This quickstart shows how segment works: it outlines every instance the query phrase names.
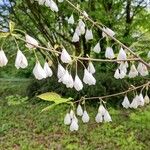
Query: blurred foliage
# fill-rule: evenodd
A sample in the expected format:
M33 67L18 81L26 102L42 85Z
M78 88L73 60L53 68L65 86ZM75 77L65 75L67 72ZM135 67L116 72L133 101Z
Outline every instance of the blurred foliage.
M15 94L17 95L12 95L5 97L5 101L6 100L8 105L10 106L11 105L18 105L25 104L28 99L28 97L20 97L22 96Z
M0 149L5 149L10 150L14 149L31 150L42 150L55 149L78 150L94 150L98 149L115 150L149 150L150 144L150 138L149 134L150 130L150 123L149 125L150 117L150 107L148 106L142 109L134 110L119 110L111 108L110 107L109 111L112 117L113 121L112 123L105 123L97 124L94 120L97 110L95 107L87 106L87 110L90 116L90 122L87 124L83 124L79 118L79 131L74 133L70 133L69 128L63 124L63 120L68 107L64 105L63 106L59 106L51 111L41 113L41 110L46 107L47 103L40 103L33 105L30 103L18 105L8 105L6 99L1 99L0 102L0 143Z

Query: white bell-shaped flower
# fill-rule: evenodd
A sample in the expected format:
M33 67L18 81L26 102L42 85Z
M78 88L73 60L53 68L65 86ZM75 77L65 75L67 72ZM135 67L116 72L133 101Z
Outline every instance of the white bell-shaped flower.
M78 35L79 36L86 34L85 33L85 23L81 20L83 19L79 19L79 21L78 26L77 26L75 31Z
M0 67L6 66L8 62L8 60L3 50L0 50Z
M119 68L119 70L124 72L126 74L127 73L127 69L128 67L126 63L125 62L121 62Z
M116 69L114 76L115 77L113 78L120 79L120 76L119 69Z
M74 82L71 74L69 74L68 82L66 83L66 87L69 88L73 88L74 84Z
M103 117L104 115L106 110L104 106L101 104L98 109L98 113L100 113Z
M99 123L103 121L103 117L101 113L98 112L95 118L95 120L98 124Z
M90 73L94 74L95 72L96 71L94 66L92 62L89 62L88 68L87 69Z
M79 26L77 26L75 30L75 33L79 36L81 36L81 30ZM76 35L75 34L75 36L76 36ZM73 38L72 39L73 41Z
M150 73L148 73L148 70L146 66L145 64L144 66L144 64L140 62L138 65L137 70L140 74L142 76L146 76Z
M109 59L111 59L115 58L115 56L112 48L111 47L107 47L105 53L105 57Z
M128 62L126 60L125 65L127 69L129 66Z
M71 58L69 54L68 53L64 47L61 54L61 61L64 63L70 63L72 59Z
M84 69L84 73L83 82L86 84L91 85L95 85L96 84L96 80L90 72L86 69Z
M136 109L138 106L138 95L136 95L132 102L131 101L130 108L132 108Z
M78 123L78 119L77 118L75 114L73 120L74 118L77 123Z
M83 114L83 110L80 104L79 104L77 108L77 114L78 116L82 116Z
M70 118L73 119L75 115L73 110L71 108L69 115L70 113Z
M71 118L69 113L68 113L65 115L64 122L65 125L70 125L71 123Z
M127 96L125 96L123 102L122 101L122 106L127 109L130 107L130 102Z
M142 93L141 92L138 98L138 105L140 106L144 106L144 98Z
M35 66L33 70L33 73L36 79L41 80L45 78L46 78L46 74L44 70L39 62L40 61L37 61Z
M82 82L78 76L77 74L75 77L74 84L74 88L78 91L82 90L83 88L83 83Z
M107 28L107 27L106 28L105 27L103 27L103 32L102 32L102 35L104 39L104 37L107 37L108 35L112 37L115 35L115 32L111 30L110 28ZM107 32L105 33L105 32ZM106 34L106 33L108 33ZM107 35L107 34L109 34Z
M112 120L112 119L108 111L106 109L104 116L103 115L104 119L104 122L111 122Z
M58 7L54 1L52 0L46 0L45 2L45 6L50 7L50 9L54 12L58 12Z
M46 61L44 65L44 70L46 74L47 77L51 77L53 74L53 73L50 67L49 66L49 65Z
M26 47L30 49L38 47L38 44L37 40L36 40L32 37L28 35L25 36L26 40Z
M150 99L148 95L146 94L144 98L144 100L145 104L149 104L150 103Z
M84 26L80 26L79 28L80 32L80 35L84 35L86 31Z
M91 29L87 29L86 32L85 37L86 41L92 40L93 38L93 34Z
M82 116L82 120L84 124L85 123L89 122L90 118L86 110L85 109Z
M125 78L126 74L124 71L120 70L120 79L121 79Z
M78 131L79 127L79 126L76 120L74 119L73 118L70 126L70 131L74 132L72 131Z
M98 42L93 49L94 52L96 53L100 53L101 50L100 43Z
M69 17L68 22L68 24L74 24L75 20L74 22L74 18L73 14Z
M67 84L69 81L69 73L67 69L66 69L65 73L59 80L59 82L61 82L66 85L67 85Z
M83 27L81 26L85 27L85 24L82 19L79 19L79 21L78 26L81 27Z
M15 66L17 69L22 68L24 69L25 68L28 66L28 62L26 58L23 53L19 50L18 49L16 58L15 62Z
M129 75L129 78L133 78L137 76L138 76L138 72L134 64L133 63L130 69L128 77Z
M58 79L59 79L64 76L65 72L65 70L61 64L59 62L58 67L57 75Z
M72 39L72 42L78 42L79 41L79 37L77 33L75 32Z
M123 49L122 46L117 57L117 60L126 60L127 58L126 53Z

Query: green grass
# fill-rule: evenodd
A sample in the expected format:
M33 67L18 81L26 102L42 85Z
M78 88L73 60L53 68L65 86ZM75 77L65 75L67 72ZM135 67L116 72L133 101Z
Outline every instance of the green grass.
M150 144L150 106L146 106L145 108L139 109L137 111L127 110L117 110L110 108L109 110L112 116L113 122L111 123L99 124L95 123L94 119L97 109L93 107L88 107L87 109L89 113L91 118L90 123L86 124L83 124L80 119L79 127L79 131L73 133L69 131L69 127L63 124L63 119L67 109L67 106L58 106L50 111L41 113L41 110L49 104L46 102L42 102L34 104L34 105L28 102L19 103L12 105L7 102L10 98L1 100L0 101L0 150L64 150L149 150Z

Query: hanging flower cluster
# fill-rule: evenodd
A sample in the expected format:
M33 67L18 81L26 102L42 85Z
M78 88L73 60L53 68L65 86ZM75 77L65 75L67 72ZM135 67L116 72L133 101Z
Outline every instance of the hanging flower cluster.
M133 78L139 75L143 76L147 76L149 73L147 67L142 63L140 61L138 65L136 69L136 66L133 64L132 64L130 69L128 75L127 74L127 69L129 66L127 62L121 62L120 66L118 68L115 72L114 77L117 79L121 79L127 76L130 77L128 78Z
M83 81L81 80L77 73L77 69L74 79L71 73L72 72L68 70L68 66L71 65L73 61L79 61L71 58L74 57L70 55L65 48L62 48L62 53L61 51L60 58L62 63L67 65L66 70L60 62L58 65L58 69L57 73L58 81L66 85L67 88L74 88L78 91L82 90L83 88L83 82L87 85L94 85L96 84L96 80L93 75L96 71L92 62L90 60L87 68L86 69L84 65L84 70ZM139 73L141 76L145 76L149 73L147 68L143 63L139 63L137 69L134 64L132 64L130 69L128 75L127 74L129 65L128 64L126 60L127 58L125 50L121 47L117 57L118 62L119 66L115 72L114 77L117 79L121 79L127 76L130 78L136 77ZM36 79L41 80L52 76L53 74L52 70L47 62L45 62L44 67L42 67L38 59L37 60L35 66L33 70L33 73ZM16 59L15 64L15 65L17 69L21 68L25 69L28 65L28 62L26 58L23 53L19 50L18 50ZM39 42L32 37L28 35L25 36L26 42L26 47L33 50L39 46ZM78 35L80 35L86 32L88 34L90 32L87 28L87 32L85 29L85 25L84 22L80 19L78 26ZM3 50L1 50L0 53L0 65L1 67L6 65L8 61L5 54ZM105 56L110 59L114 58L114 56L115 56L111 47L107 47L106 49ZM98 42L95 48L96 52L100 51L100 45ZM92 39L90 37L92 36L87 36L87 40L88 40Z
M123 102L122 101L122 106L127 109L130 108L134 108L135 109L139 107L146 105L144 104L149 104L150 100L148 94L147 96L147 92L144 98L142 92L138 95L137 93L135 96L132 101L133 102L130 102L126 94L126 97L125 95Z
M132 64L130 69L129 72L128 76L127 74L127 69L129 66L129 65L126 60L127 60L127 55L125 50L121 47L117 56L118 63L120 64L119 66L116 70L114 76L117 79L122 79L126 77L127 75L130 79L131 78L137 77L139 73L142 76L146 76L148 75L148 71L147 67L143 63L139 63L137 70L134 64ZM93 38L93 34L92 29L88 29L82 19L79 19L78 24L76 28L72 38L72 42L78 42L80 40L80 36L85 34L85 37L86 41L92 40ZM106 27L103 27L102 37L104 38L110 36L108 37L112 37L115 36L115 32L110 29ZM109 59L114 59L116 57L115 55L112 47L108 46L105 51L105 57ZM100 41L94 46L93 50L95 53L99 53L101 52ZM74 24L74 18L72 14L71 16L68 20L69 25L70 24Z
M85 108L83 109L85 110L83 110L81 105L79 103L76 110L76 113L72 110L70 110L70 112L65 115L64 122L65 125L70 125L70 131L77 131L79 129L78 118L75 116L77 115L79 118L80 116L83 123L88 123L90 120L89 114L87 112ZM110 122L112 121L111 117L109 113L103 105L101 104L98 109L98 112L95 118L95 121L98 123L102 123L103 121L106 122Z
M91 63L93 62L89 62L89 63L88 67L84 69L84 73L83 80L84 81L82 82L78 75L76 71L75 79L74 80L71 74L72 73L69 73L68 69L65 69L59 62L58 67L57 75L58 79L58 82L61 82L66 85L67 88L73 88L73 87L78 91L82 90L83 89L83 82L84 82L86 84L90 85L94 85L96 84L96 80L93 75L95 73L95 69L93 64ZM70 56L67 51L63 48L61 55L61 57L60 57L62 62L65 63L71 63L72 60Z

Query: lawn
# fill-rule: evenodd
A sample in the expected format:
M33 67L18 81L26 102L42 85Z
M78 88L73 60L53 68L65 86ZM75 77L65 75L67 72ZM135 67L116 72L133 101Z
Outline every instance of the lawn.
M83 124L80 119L79 127L79 131L73 133L69 131L69 127L63 124L63 119L66 113L68 107L63 105L56 107L50 111L40 113L44 107L48 106L48 102L39 102L39 101L32 103L28 100L26 103L26 99L19 96L10 96L0 100L0 150L149 150L150 144L150 105L135 111L131 110L117 110L113 108L109 108L109 111L112 117L113 121L112 123L97 124L94 120L97 110L98 109L93 106L87 108L91 119L89 124Z

